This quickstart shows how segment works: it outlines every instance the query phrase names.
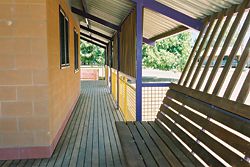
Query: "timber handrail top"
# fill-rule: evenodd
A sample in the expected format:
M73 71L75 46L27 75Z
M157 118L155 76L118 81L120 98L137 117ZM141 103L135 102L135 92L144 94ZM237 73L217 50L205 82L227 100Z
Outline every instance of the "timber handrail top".
M215 107L228 111L232 113L248 119L250 120L250 106L234 101L217 96L209 94L210 93L203 92L189 88L179 85L172 83L170 87L170 89L171 89L186 95L204 102L209 104Z

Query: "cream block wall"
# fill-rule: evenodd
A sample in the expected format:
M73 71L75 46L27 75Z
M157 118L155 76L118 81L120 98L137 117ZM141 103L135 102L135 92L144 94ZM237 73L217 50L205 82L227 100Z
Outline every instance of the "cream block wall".
M73 106L72 106L78 97L80 89L80 72L75 73L74 66L74 27L79 33L79 26L73 17L70 10L64 0L47 0L48 30L48 53L49 57L48 61L49 67L49 102L50 124L51 133L52 137L51 140L53 140L58 132L64 121L69 111ZM69 19L69 43L70 63L70 67L65 68L60 70L60 57L59 24L59 5L63 9Z
M79 94L80 88L80 76L79 72L75 73L74 68L74 50L73 31L74 27L79 31L78 25L65 2L61 0L0 0L0 94L0 148L18 148L40 146L50 146L58 134L59 130L65 122L65 120L69 114ZM61 5L69 19L70 27L69 26L70 40L70 67L64 69L60 69L60 52L59 29L59 5Z
M48 132L49 128L48 97L48 80L47 35L47 24L46 1L42 0L31 1L25 0L1 0L0 3L0 65L0 148L26 147L49 144L49 140L40 141L40 133Z

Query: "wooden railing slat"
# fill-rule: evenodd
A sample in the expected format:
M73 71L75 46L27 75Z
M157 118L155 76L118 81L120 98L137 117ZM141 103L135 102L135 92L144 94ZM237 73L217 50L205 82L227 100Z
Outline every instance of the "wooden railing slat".
M216 159L206 150L195 141L188 135L179 128L178 127L178 126L165 117L160 111L157 116L158 119L162 122L168 127L189 147L200 157L209 165L214 166L223 166L221 162Z
M217 137L224 141L233 147L236 148L247 155L250 156L250 145L247 141L232 133L217 125L213 123L207 119L196 114L195 114L190 110L181 105L179 105L175 102L166 97L164 100L164 103L173 108L181 114L183 115L197 124ZM170 98L176 98L172 96L171 95L171 94L175 93L175 97L176 96L181 96L174 92L171 93L171 89L168 94ZM190 104L185 104L191 107ZM176 100L178 101L178 97Z
M240 116L245 118L250 119L250 113L249 111L250 107L247 105L234 101L229 100L221 97L215 96L211 96L213 95L203 92L202 92L188 88L174 84L171 85L170 88L177 91L192 97L196 99L198 99L204 102L225 110ZM248 74L248 75L250 79L250 74ZM246 87L249 86L248 84Z
M241 158L226 147L225 147L217 141L200 129L189 122L185 119L180 116L176 113L172 111L168 108L163 105L162 106L160 110L164 113L166 114L178 124L186 130L201 142L203 143L223 159L230 164L235 164L233 165L238 166L248 162L243 161L243 159ZM173 106L173 109L175 109L177 104Z
M238 117L234 116L233 117L230 113L226 113L217 109L218 108L213 107L209 104L203 102L198 99L196 99L192 97L176 91L174 90L169 90L167 94L167 96L171 96L170 97L175 99L181 103L182 103L188 106L192 106L193 109L198 111L204 115L217 121L236 131L240 132L246 136L250 137L250 133L249 120L245 119L244 120Z

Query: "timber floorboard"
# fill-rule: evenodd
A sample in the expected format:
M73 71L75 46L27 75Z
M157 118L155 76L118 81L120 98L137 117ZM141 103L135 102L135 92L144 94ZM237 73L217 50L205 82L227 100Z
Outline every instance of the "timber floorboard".
M119 138L117 132L115 125L115 121L123 121L122 114L117 110L114 102L109 90L104 81L81 81L81 93L77 103L56 147L50 159L36 159L26 160L0 161L0 166L3 167L17 166L30 167L51 167L68 166L72 167L77 166L77 167L86 166L86 167L93 166L107 167L114 166L125 166L124 159Z

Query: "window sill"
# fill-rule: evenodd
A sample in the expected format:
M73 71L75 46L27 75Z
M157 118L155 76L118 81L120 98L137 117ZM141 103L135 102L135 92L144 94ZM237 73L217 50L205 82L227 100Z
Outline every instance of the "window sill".
M65 69L70 68L70 65L61 65L60 69Z

